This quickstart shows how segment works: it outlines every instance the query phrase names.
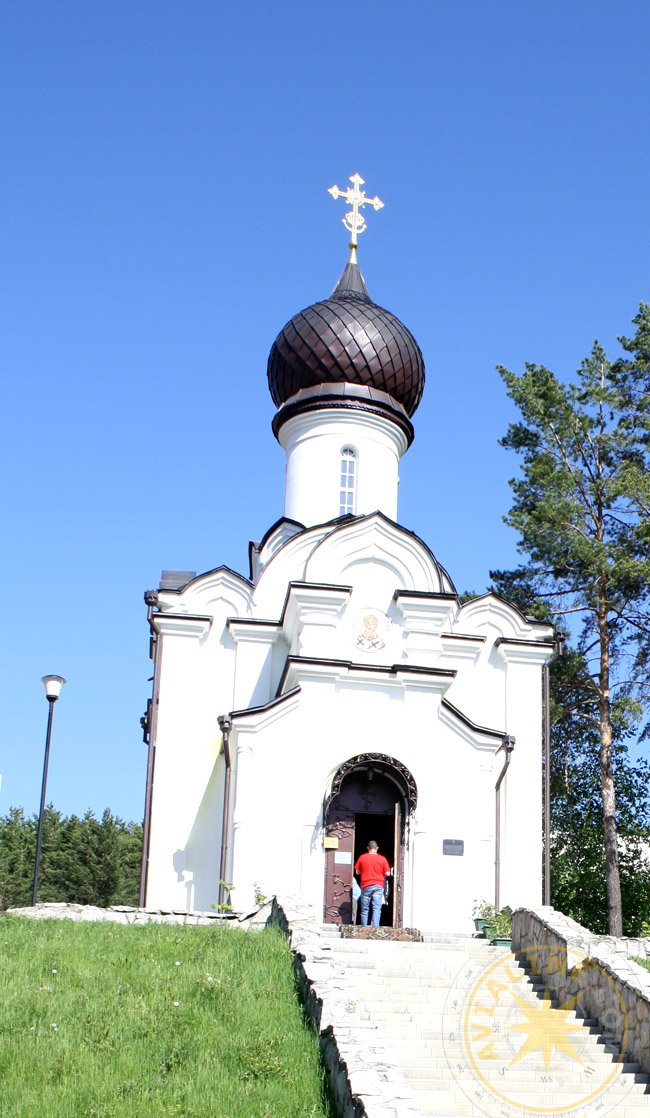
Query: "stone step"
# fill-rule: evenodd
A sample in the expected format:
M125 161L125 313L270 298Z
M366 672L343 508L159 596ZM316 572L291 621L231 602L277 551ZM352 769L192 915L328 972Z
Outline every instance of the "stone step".
M362 951L377 954L392 954L398 957L409 957L413 955L425 956L439 954L441 957L448 954L484 954L489 953L512 954L508 947L492 945L488 940L471 940L465 942L430 942L426 943L410 941L399 942L387 940L353 939L345 939L326 935L320 938L331 939L336 949L341 952L352 951Z
M466 1098L462 1101L454 1100L453 1102L439 1099L428 1099L423 1092L416 1096L417 1105L422 1114L431 1115L437 1118L486 1118L486 1110L475 1106ZM619 1102L613 1100L613 1104L604 1103L604 1108L600 1113L607 1114L609 1118L638 1118L644 1107L647 1108L647 1100L631 1101L629 1107L623 1100ZM546 1109L546 1095L537 1093L534 1097L532 1113L549 1113ZM504 1108L504 1112L510 1114L518 1113L513 1107ZM519 1111L520 1114L530 1114L530 1111ZM581 1108L579 1112L581 1116L586 1112ZM615 1110L611 1110L611 1105L615 1105Z
M453 1080L440 1074L433 1073L431 1069L402 1067L403 1074L412 1085L422 1090L435 1090L453 1092L458 1088L467 1092L476 1087L476 1079L469 1074L458 1074ZM544 1082L543 1072L539 1071L533 1076L524 1077L523 1073L519 1079L508 1078L508 1091L511 1095L530 1092L531 1088L556 1093L565 1093L572 1096L585 1093L584 1078L580 1079L581 1069L576 1069L576 1078L572 1081L567 1078L568 1072L563 1074L561 1089ZM611 1090L617 1092L617 1097L622 1093L630 1092L633 1097L643 1096L648 1102L649 1096L646 1083L640 1083L631 1078L629 1082L612 1079Z
M532 1109L538 1113L548 1113L553 1110L560 1110L565 1104L568 1110L573 1101L560 1093L552 1093L546 1089L513 1096L519 1110L522 1114L523 1108ZM447 1114L447 1107L455 1115L457 1106L472 1105L465 1096L459 1095L451 1099L448 1092L433 1089L418 1092L416 1097L418 1106L434 1103L444 1107ZM617 1106L613 1114L618 1118L621 1107L636 1111L636 1118L648 1105L649 1098L606 1091L606 1107L611 1115L613 1106ZM513 1106L507 1108L506 1113L512 1113Z
M440 1028L414 1030L406 1019L403 1024L398 1021L384 1021L377 1023L366 1022L367 1025L374 1025L379 1033L384 1037L393 1049L412 1053L419 1058L424 1058L428 1055L434 1056L440 1052L464 1051L464 1042L462 1037L452 1040L445 1036ZM591 1063L616 1064L629 1062L620 1058L620 1053L616 1045L600 1045L594 1042L594 1038L578 1034L569 1034L571 1038L583 1048Z
M355 941L342 941L326 938L320 941L337 953L349 955L364 954L374 958L390 958L405 966L429 962L443 966L448 962L454 960L497 959L508 955L514 964L522 965L522 961L518 959L505 948L488 946L473 949L437 947L433 945L412 944L408 945L385 945Z
M462 1035L449 1041L450 1019L456 1020L482 972L501 959L507 959L508 979L531 1004L543 1001L547 991L545 981L529 973L508 948L498 948L472 938L450 937L433 934L426 936L430 942L405 944L370 941L331 940L331 959L349 976L362 1024L371 1043L385 1043L389 1059L405 1078L422 1113L444 1118L486 1117L491 1108L483 1109L473 1096L482 1085L469 1064ZM608 1081L602 1096L606 1113L612 1118L637 1118L650 1104L650 1077L633 1060L620 1060L620 1052L612 1038L598 1028L597 1023L575 1009L561 1014L561 1022L569 1025L569 1038L585 1063L578 1064L554 1048L554 1072L545 1074L541 1052L524 1057L520 1066L510 1067L507 1094L513 1101L506 1111L518 1114L573 1110L584 1118L584 1064L594 1068L595 1082ZM507 1027L521 1019L513 1016L514 1003L505 997L484 1020ZM499 1103L497 1094L489 1096L496 1112ZM551 1008L559 1008L557 1002L551 999Z

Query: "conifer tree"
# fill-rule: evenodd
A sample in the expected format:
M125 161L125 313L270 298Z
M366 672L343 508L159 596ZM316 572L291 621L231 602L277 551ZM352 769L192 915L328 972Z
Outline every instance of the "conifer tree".
M522 376L500 368L509 395L520 410L521 419L511 425L501 444L522 456L521 474L510 482L515 499L506 521L520 533L520 550L530 558L526 570L538 598L554 616L574 615L581 623L579 645L586 686L592 689L596 708L609 934L622 935L622 908L617 829L612 722L612 695L644 697L634 673L634 649L639 647L639 636L648 631L650 563L648 556L648 517L643 502L647 492L648 445L647 408L650 387L633 382L635 361L629 359L610 364L598 342L582 363L574 382L564 384L545 367L528 364ZM637 338L627 342L634 357L650 335L647 307L642 306L637 324Z
M63 901L107 907L113 904L137 905L142 835L142 827L134 823L128 824L105 808L100 822L90 810L81 818L75 815L65 818L50 804L45 808L38 895L39 901ZM0 908L28 906L31 902L38 817L25 818L23 810L12 808L6 817L0 817Z

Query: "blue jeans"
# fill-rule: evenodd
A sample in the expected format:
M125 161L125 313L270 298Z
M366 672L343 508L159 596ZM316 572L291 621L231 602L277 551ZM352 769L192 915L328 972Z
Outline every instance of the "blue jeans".
M371 926L379 926L380 922L381 910L384 894L382 887L377 885L366 886L361 891L360 905L361 911L361 924L367 926L368 922L369 908L372 901L372 909Z

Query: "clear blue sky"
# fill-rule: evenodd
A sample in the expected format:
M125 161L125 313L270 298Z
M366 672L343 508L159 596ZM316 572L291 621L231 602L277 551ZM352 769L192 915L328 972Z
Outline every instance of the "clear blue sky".
M343 207L326 190L358 170L386 204L361 239L360 260L372 298L400 316L420 342L427 368L426 394L415 418L416 442L402 463L399 520L427 540L460 589L484 590L490 569L516 562L516 538L502 523L516 462L496 444L512 415L495 364L519 370L531 359L569 377L597 337L612 353L650 287L649 5L644 2L589 0L332 3L171 0L25 0L2 6L1 129L2 299L4 588L0 760L0 814L12 805L38 808L47 708L40 676L52 671L68 678L55 714L48 796L63 813L109 808L127 818L141 819L146 758L138 722L149 693L148 635L142 596L165 567L204 571L224 563L247 574L247 545L283 513L283 455L270 430L273 408L265 380L267 353L278 330L295 311L328 294L346 261Z

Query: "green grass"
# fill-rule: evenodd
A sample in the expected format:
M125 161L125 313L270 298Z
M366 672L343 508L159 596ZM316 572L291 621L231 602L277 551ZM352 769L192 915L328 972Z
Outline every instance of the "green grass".
M171 1115L225 1118L323 1118L327 1113L316 1037L305 1024L296 993L289 949L284 937L274 928L257 933L231 929L79 923L6 917L0 919L0 1111L3 1118L164 1118Z
M646 958L641 958L632 956L631 959L650 972L650 959Z

